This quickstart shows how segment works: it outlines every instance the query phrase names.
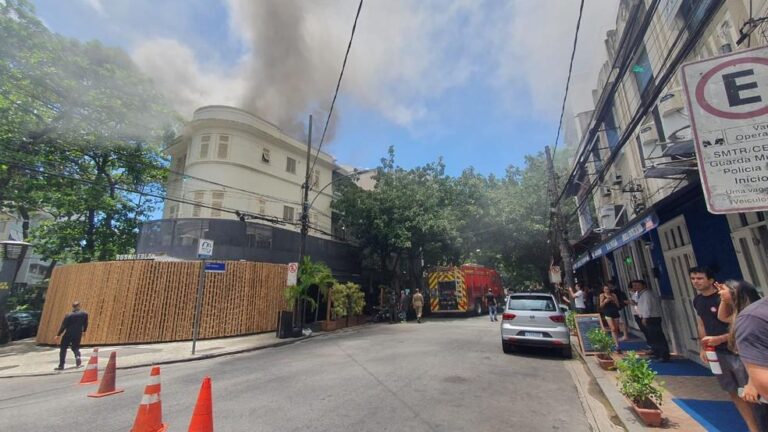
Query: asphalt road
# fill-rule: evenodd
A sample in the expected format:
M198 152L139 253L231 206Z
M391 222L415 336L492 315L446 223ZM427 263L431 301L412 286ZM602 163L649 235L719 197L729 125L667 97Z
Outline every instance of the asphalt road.
M184 431L188 426L202 378L207 374L212 378L215 429L219 431L497 431L590 431L572 379L558 354L535 350L509 355L502 354L497 323L491 323L485 317L467 319L437 319L421 324L378 324L309 339L292 345L215 359L163 366L161 375L164 420L172 431ZM0 379L0 431L129 431L150 372L148 368L118 370L117 385L125 389L124 393L100 399L85 397L94 388L75 385L78 378L71 375Z

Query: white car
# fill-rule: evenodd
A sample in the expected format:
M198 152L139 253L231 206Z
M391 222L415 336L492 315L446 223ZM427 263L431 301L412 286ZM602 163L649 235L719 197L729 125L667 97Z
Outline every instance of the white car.
M515 346L536 346L553 348L561 352L564 357L569 358L573 357L570 342L570 333L565 323L565 315L553 296L545 293L516 293L510 295L507 301L505 311L502 315L501 328L501 339L503 351L507 353L512 353Z

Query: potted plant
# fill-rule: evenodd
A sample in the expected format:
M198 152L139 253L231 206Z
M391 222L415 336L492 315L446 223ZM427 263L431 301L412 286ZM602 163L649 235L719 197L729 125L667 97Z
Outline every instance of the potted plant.
M625 357L617 362L617 367L619 372L618 383L621 393L630 400L635 412L647 426L660 426L662 422L662 411L659 407L662 403L662 390L663 382L655 381L656 372L651 369L649 361L641 358L634 352L629 352Z
M596 359L601 368L605 370L611 370L615 368L614 360L611 354L615 344L613 339L609 333L599 328L593 328L588 332L587 337L590 343L597 352Z
M330 268L322 262L314 262L307 256L305 256L299 266L298 273L298 284L286 287L284 293L284 297L287 303L291 306L296 306L299 318L303 316L307 303L312 311L317 307L317 303L314 298L310 295L310 289L314 284L318 287L321 297L325 298L327 294L328 288L336 282L332 275ZM300 336L301 329L295 329ZM297 319L296 325L302 320Z
M576 335L576 328L575 315L576 315L575 311L571 310L566 313L565 319L566 323L566 324L570 331L571 335Z
M331 290L331 297L334 315L338 318L346 318L345 326L348 327L350 324L350 317L361 314L365 306L365 296L360 286L351 282L343 284L339 283L334 284Z

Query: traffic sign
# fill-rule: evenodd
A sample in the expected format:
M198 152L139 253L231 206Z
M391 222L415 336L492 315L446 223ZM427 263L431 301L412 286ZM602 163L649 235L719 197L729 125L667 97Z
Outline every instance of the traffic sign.
M217 272L221 273L226 271L226 266L224 262L205 262L205 272Z
M297 284L298 267L298 263L294 262L288 264L287 283L288 286L292 286Z
M683 66L682 74L693 133L698 164L703 189L709 211L718 214L768 210L768 48L763 47L690 63Z
M210 258L213 254L214 241L205 239L199 239L198 250L197 254L199 258Z

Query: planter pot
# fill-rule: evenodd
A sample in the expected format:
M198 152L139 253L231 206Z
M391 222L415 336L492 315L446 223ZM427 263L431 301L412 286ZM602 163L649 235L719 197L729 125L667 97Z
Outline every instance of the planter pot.
M655 427L661 426L662 422L662 411L653 401L646 401L640 405L642 405L642 407L634 403L632 405L633 409L638 417L644 422L646 426Z
M612 356L603 354L599 354L595 357L600 367L604 370L615 370L615 362Z

